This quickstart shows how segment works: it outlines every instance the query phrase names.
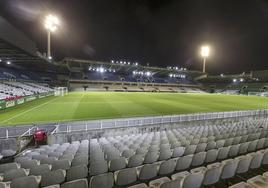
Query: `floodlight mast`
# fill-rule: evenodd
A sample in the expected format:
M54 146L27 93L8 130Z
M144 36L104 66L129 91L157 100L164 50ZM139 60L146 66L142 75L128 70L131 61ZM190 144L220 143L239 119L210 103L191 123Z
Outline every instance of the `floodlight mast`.
M46 16L44 24L45 28L47 31L47 57L48 59L52 59L51 52L51 32L55 32L58 28L59 23L59 19L55 16L50 14L51 15Z
M206 71L206 58L208 58L210 50L211 49L207 46L202 46L201 49L201 55L203 58L203 73L207 72Z

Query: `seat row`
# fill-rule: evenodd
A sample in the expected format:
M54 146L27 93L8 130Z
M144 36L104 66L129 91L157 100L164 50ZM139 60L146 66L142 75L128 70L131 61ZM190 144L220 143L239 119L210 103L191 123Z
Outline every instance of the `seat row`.
M192 169L188 171L183 171L178 173L164 174L166 175L159 174L157 167L153 165L145 165L141 167L137 168L130 168L122 170L117 171L113 173L107 173L98 175L91 178L90 183L90 188L95 188L99 187L106 188L111 188L116 186L136 188L148 187L147 184L151 187L159 188L173 188L177 187L188 188L198 188L202 186L207 186L216 185L220 181L225 181L234 177L238 175L244 174L261 167L261 165L268 165L268 150L266 149L240 156L233 159L223 160L225 161L213 163L208 165Z

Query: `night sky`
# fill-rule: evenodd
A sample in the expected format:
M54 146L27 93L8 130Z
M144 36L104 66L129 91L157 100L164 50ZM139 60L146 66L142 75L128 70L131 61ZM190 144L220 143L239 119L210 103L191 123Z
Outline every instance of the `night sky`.
M201 59L199 53L199 49L202 44L209 44L212 49L211 56L208 61L208 73L241 73L249 70L268 69L268 0L151 0L0 0L0 14L21 30L36 42L38 49L42 52L46 52L46 33L42 24L42 17L51 12L59 16L62 22L61 27L53 36L52 45L53 55L58 61L64 57L69 57L108 61L113 60L137 61L144 65L148 64L156 66L182 66L192 69L201 69Z

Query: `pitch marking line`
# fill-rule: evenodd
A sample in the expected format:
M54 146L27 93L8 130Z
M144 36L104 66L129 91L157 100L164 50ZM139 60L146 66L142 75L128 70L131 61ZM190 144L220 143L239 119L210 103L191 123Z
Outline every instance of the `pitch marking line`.
M24 111L12 117L2 121L1 123L5 123L20 116L33 110L41 107L59 98L55 98L53 99L52 99L44 103L29 109L29 110Z

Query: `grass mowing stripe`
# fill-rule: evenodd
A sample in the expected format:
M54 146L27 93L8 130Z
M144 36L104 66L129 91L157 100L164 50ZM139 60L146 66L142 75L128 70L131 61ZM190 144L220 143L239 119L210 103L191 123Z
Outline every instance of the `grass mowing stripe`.
M48 104L49 103L57 99L58 98L53 98L55 99L52 99L48 101L37 106L31 108L16 115L8 119L2 121L1 123L5 123L20 116L29 112L33 110L41 107Z

